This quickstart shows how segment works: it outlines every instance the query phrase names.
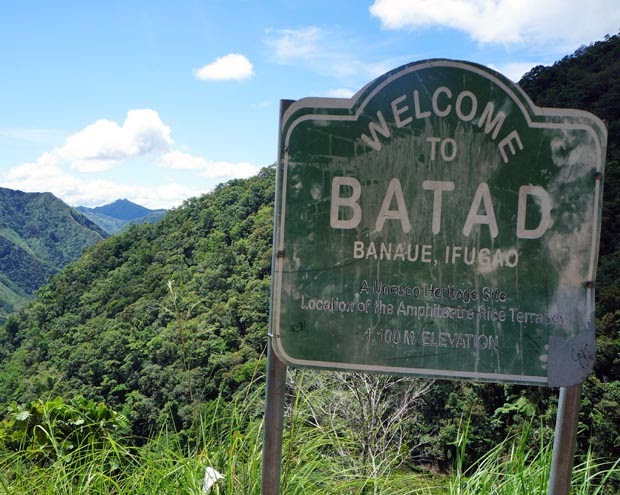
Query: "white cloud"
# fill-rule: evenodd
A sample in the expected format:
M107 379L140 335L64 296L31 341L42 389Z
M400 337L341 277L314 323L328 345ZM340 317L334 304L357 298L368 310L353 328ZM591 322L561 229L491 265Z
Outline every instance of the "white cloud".
M326 76L344 80L346 84L354 83L359 84L365 83L369 78L377 77L395 66L401 65L402 61L386 60L379 62L368 62L361 60L352 48L360 45L360 41L341 30L335 29L331 30L314 26L310 26L297 29L267 29L265 42L273 50L273 58L277 63L287 65L294 65Z
M110 120L102 119L95 122L67 138L62 146L42 154L34 164L26 164L10 171L9 176L22 173L34 166L40 168L40 174L44 174L45 169L55 169L63 163L80 172L101 172L109 169L128 159L143 157L168 151L173 142L170 136L170 128L163 123L156 111L149 109L129 110L122 127Z
M327 95L328 97L339 98L351 98L355 93L355 92L347 88L338 88L327 91Z
M159 161L159 166L166 168L180 170L200 170L205 169L208 165L208 161L205 159L200 157L196 157L178 150L172 150L161 157Z
M268 43L274 50L274 54L277 61L284 64L292 60L301 58L305 59L317 57L322 51L321 47L323 36L323 31L315 25L294 30L296 29L289 29L278 30L270 29L267 30L268 38Z
M262 100L254 104L253 107L254 108L261 110L269 107L272 105L272 101L270 100L264 99L266 100Z
M69 174L58 165L49 160L50 154L46 153L40 157L36 162L23 164L10 170L2 184L3 187L30 192L51 192L71 205L96 203L101 196L109 191L109 184L102 184L103 181L86 181ZM82 198L87 203L79 203Z
M253 66L249 60L243 55L235 53L231 53L222 57L218 58L213 62L193 71L198 79L212 81L237 80L242 80L252 77L254 73Z
M121 127L115 122L105 119L99 120L68 138L63 146L50 153L52 161L69 163L71 167L81 172L98 172L107 170L117 165L120 161L130 158L134 158L164 151L168 149L172 143L170 136L170 128L163 123L156 111L149 109L129 110L124 123Z
M518 82L522 77L524 75L531 70L534 66L539 65L539 63L527 62L512 62L498 65L493 64L489 64L489 68L493 69L507 77L514 82Z
M190 170L197 171L200 176L215 179L225 179L249 177L259 172L260 168L247 162L241 162L235 163L222 161L218 162L211 161L182 152L178 150L174 150L162 156L159 163L161 167L179 170Z
M173 181L168 182L153 188L140 188L134 191L131 197L136 198L132 201L136 203L152 209L164 208L168 209L174 207L180 206L186 199L199 196L208 191L201 189L191 188ZM116 198L124 197L116 195Z
M249 163L215 162L173 149L170 128L164 124L154 110L130 110L122 126L110 120L99 120L67 138L62 146L42 154L34 161L13 168L3 175L1 185L8 188L31 192L50 192L71 205L96 206L111 202L119 198L126 198L150 208L168 208L180 205L185 199L205 193L222 180L252 176L258 172L259 168ZM177 170L175 177L158 179L152 168L158 166Z
M44 153L36 162L23 164L8 171L3 186L18 189L21 187L12 187L15 185L28 184L29 187L23 189L30 191L34 190L43 191L47 191L46 186L53 186L61 182L71 178L64 173L58 165L49 160L49 153ZM69 185L73 180L67 180L65 182Z
M445 27L464 31L477 41L483 43L500 43L504 44L519 43L534 45L539 45L553 42L562 45L553 47L564 51L567 47L575 48L579 45L601 38L606 34L614 34L620 24L620 11L617 0L591 0L585 4L579 0L381 0L376 0L369 9L371 14L379 18L384 28L391 29L416 29L434 27Z
M60 166L46 162L45 157L41 157L37 162L24 164L14 168L7 173L6 178L2 183L3 187L30 192L51 192L71 206L99 206L113 201L120 198L128 198L137 203L150 208L169 208L180 205L185 199L202 194L207 191L203 189L192 188L170 181L158 186L150 187L137 184L124 184L112 180L99 178L83 178L75 176L64 170Z
M224 162L211 162L208 168L199 175L205 177L220 180L224 179L241 178L247 178L259 173L260 168L249 163L241 162L236 163Z

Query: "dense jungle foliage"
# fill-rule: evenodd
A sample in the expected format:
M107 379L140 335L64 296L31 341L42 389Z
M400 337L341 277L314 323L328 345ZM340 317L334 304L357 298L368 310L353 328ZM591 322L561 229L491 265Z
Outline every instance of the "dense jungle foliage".
M274 169L267 169L248 181L234 181L219 187L211 194L187 202L155 224L136 226L91 248L81 259L64 270L39 291L36 301L22 312L11 317L2 331L0 393L2 401L15 399L22 401L50 395L78 395L101 400L126 414L136 434L147 436L161 427L162 418L172 417L180 429L191 422L200 406L217 397L220 392L230 392L248 379L264 349L268 308L272 225L273 221Z
M580 49L549 67L536 66L518 83L537 105L582 109L592 112L604 121L608 128L607 162L605 171L602 224L596 290L597 312L597 356L594 373L586 382L582 414L583 428L582 442L584 446L590 440L597 453L616 458L620 456L620 341L620 239L617 234L620 230L620 35L614 35Z
M0 188L0 322L4 323L8 314L22 307L25 303L33 298L35 291L45 283L50 276L56 273L70 262L77 260L81 255L83 249L107 237L107 233L98 226L80 214L50 193L27 193L4 188Z
M193 441L192 425L200 413L214 408L219 397L232 398L264 365L269 297L275 170L269 166L250 179L233 180L167 214L159 223L136 226L91 248L39 290L35 301L0 328L0 403L35 401L60 396L68 400L77 395L106 404L123 415L135 435L146 437L168 425L185 441ZM559 61L551 67L535 67L519 83L537 105L580 108L594 112L609 123L609 161L606 168L603 222L597 286L597 335L598 355L594 374L586 381L581 416L580 453L591 449L599 457L618 459L620 452L620 242L616 236L620 222L620 151L619 140L620 36L611 36ZM403 440L412 462L448 466L455 455L455 440L464 422L469 425L467 448L475 459L503 441L509 432L515 434L536 424L537 437L531 441L547 444L553 433L557 391L542 388L442 381L435 381L411 405L410 414L401 420ZM345 378L328 386L351 391L351 383ZM389 390L404 397L406 389L396 384ZM317 376L314 381L319 386L332 378Z

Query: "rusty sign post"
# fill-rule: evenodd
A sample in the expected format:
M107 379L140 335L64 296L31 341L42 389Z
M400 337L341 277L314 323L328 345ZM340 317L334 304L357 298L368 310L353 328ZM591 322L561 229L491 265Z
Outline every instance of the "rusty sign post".
M450 60L430 60L405 65L372 81L350 99L304 98L288 105L281 118L274 245L271 326L273 350L281 362L292 366L563 387L581 384L592 370L594 357L594 309L593 288L598 252L606 130L601 120L583 111L537 108L515 83L480 65Z

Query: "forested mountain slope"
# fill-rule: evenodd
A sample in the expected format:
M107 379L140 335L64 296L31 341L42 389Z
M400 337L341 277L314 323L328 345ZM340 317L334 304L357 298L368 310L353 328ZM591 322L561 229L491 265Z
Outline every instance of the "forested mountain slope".
M134 433L148 435L171 417L179 431L188 426L198 411L222 392L225 398L249 379L257 366L262 366L267 330L275 174L274 168L266 168L253 178L225 183L208 195L187 201L181 208L170 211L159 223L136 226L87 250L84 256L57 275L39 293L35 302L0 327L0 402L80 393L122 411L129 417ZM464 421L470 419L468 448L481 455L505 437L508 430L543 422L548 435L553 427L556 391L543 388L437 381L421 402L420 415L410 423L410 445L431 445L428 455L437 458L449 451ZM585 384L580 441L591 444L596 455L620 457L620 246L617 235L620 218L620 173L617 161L611 161L606 168L602 244L597 290L598 358L594 374ZM549 68L537 67L520 82L537 105L580 108L593 111L610 123L610 157L617 159L618 100L607 98L620 88L618 36L580 50ZM593 95L593 86L603 88Z
M538 66L525 75L519 84L537 105L565 108L575 108L590 111L606 122L608 129L607 163L604 178L604 195L599 264L596 287L598 327L596 374L590 385L597 377L604 381L620 380L620 258L620 35L614 35L588 46L583 47L549 67ZM616 444L620 446L620 437L617 431L614 436ZM620 415L615 415L616 419L620 420Z
M573 54L565 57L550 67L536 66L518 82L522 88L537 105L547 107L572 108L582 109L593 113L607 122L609 134L607 154L610 161L620 161L620 35L613 35L591 45L582 47Z
M518 84L538 106L583 109L593 113L605 121L608 127L607 165L604 180L604 208L603 217L604 227L601 234L601 255L612 255L620 249L620 181L620 35L614 35L588 46L583 47L549 67L537 66L525 75ZM608 284L605 273L603 284ZM615 309L620 309L618 304Z
M99 241L108 235L103 230L50 193L27 193L0 187L0 321L4 321L7 314L22 306L33 297L35 291L45 283L49 276L56 273L68 263L79 258L83 249Z
M584 398L582 402L580 441L584 450L589 442L597 454L617 459L620 455L620 235L620 123L620 35L616 34L596 43L583 47L549 67L536 67L524 76L519 84L535 103L541 106L584 109L593 113L605 121L608 127L607 161L604 176L603 208L599 263L596 283L597 325L597 340L596 359L594 372L584 385Z
M245 382L253 372L264 349L267 329L275 176L275 170L269 167L251 179L232 181L218 187L209 195L187 201L181 208L170 211L159 223L136 226L87 250L82 258L64 270L39 291L36 302L12 318L0 332L0 403L58 394L68 396L79 393L124 411L131 421L135 433L146 435L159 427L163 417L172 417L180 428L192 421L197 407Z

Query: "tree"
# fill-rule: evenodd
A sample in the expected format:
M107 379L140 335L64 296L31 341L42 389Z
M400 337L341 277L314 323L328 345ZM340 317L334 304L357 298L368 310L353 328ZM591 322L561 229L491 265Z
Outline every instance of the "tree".
M421 420L419 407L433 384L432 380L369 374L316 371L300 371L290 370L289 387L301 396L300 407L308 422L318 428L327 428L332 430L335 441L333 446L335 454L350 459L361 480L369 480L371 484L362 493L377 493L379 477L391 472L404 463L412 460L412 454L419 446L408 443L407 432L411 424Z

